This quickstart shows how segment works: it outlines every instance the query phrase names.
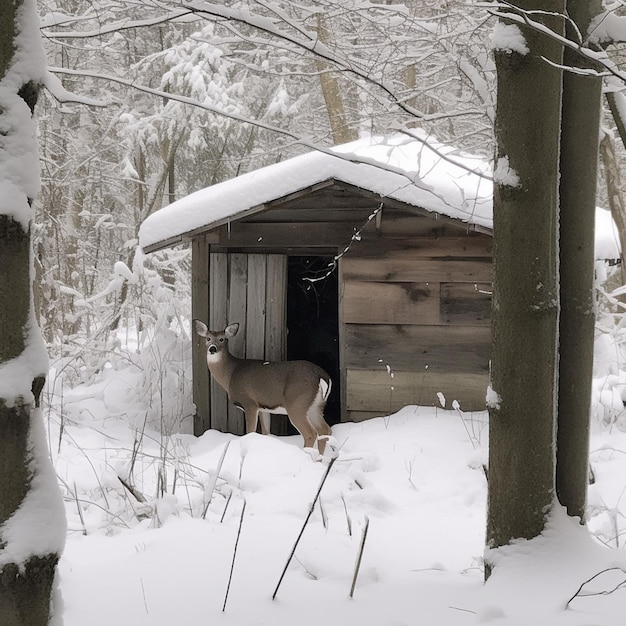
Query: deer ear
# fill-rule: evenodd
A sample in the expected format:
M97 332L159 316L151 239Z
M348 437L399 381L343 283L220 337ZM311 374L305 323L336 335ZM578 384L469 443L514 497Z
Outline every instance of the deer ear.
M197 334L202 337L206 337L208 332L208 327L201 321L197 319L193 320L194 327L196 334Z
M224 332L225 332L225 337L230 338L234 337L237 333L239 329L239 325L238 323L234 323L227 326Z

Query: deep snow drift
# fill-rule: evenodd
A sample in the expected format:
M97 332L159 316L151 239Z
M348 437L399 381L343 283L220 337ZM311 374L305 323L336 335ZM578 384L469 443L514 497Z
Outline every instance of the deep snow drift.
M63 392L63 433L58 413L50 408L47 418L52 451L65 492L70 536L59 568L66 626L168 625L176 624L297 625L337 624L382 625L422 624L449 626L486 623L510 626L624 625L625 589L601 596L626 579L623 569L605 572L582 590L596 595L571 599L584 581L612 566L626 567L623 545L626 474L626 434L614 425L594 423L591 460L597 482L590 488L591 520L587 531L556 509L543 536L508 548L489 583L484 586L482 567L487 486L483 466L487 456L487 416L437 408L407 407L394 416L333 427L339 454L274 601L272 596L327 466L316 462L302 449L301 437L233 436L210 431L198 440L188 435L162 436L144 426L145 408L133 391L139 373L130 366L109 370L98 384ZM349 595L366 518L370 523L353 599ZM226 609L222 613L238 530L240 534ZM119 478L136 491L133 496Z

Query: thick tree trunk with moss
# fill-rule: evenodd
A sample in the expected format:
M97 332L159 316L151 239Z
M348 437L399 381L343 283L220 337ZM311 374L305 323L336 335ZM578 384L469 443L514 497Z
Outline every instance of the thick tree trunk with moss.
M602 78L565 71L563 79L563 96L561 129L559 250L560 258L559 385L558 394L556 485L558 498L569 514L584 520L588 481L589 445L589 432L595 317L594 304L594 242L599 133L601 104ZM602 9L601 1L568 0L567 5L569 15L581 33L586 33L591 21ZM567 48L564 53L564 66L588 68L589 64L574 51ZM569 39L577 36L568 23L566 29Z
M491 366L489 482L487 537L487 548L497 548L519 538L532 539L543 531L546 516L554 497L554 442L559 295L557 254L559 141L562 73L540 58L545 57L558 64L562 59L562 46L527 29L521 29L528 53L498 49L494 51L497 70L496 171L494 190L494 286L492 310L493 337ZM526 10L539 9L561 13L564 9L564 3L553 0L547 3L521 2L517 5ZM559 32L562 28L561 19L543 16L549 26ZM486 576L493 566L487 553Z
M52 591L56 566L63 543L64 531L63 506L47 452L38 402L46 369L45 353L33 311L31 267L30 206L38 181L38 163L32 114L37 98L38 86L33 73L42 54L40 49L29 48L39 44L34 0L17 0L0 4L0 181L3 190L0 199L0 622L3 626L45 626L50 620ZM35 539L39 547L31 549L30 539Z

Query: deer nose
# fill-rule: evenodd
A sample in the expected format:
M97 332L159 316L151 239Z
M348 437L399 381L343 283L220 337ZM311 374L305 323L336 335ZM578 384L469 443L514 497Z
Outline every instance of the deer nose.
M214 354L216 354L218 350L216 345L210 345L208 348L208 352L213 355Z

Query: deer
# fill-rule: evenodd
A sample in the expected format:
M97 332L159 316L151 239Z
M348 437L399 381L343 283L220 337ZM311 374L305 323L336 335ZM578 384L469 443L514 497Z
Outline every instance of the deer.
M246 434L256 432L259 419L263 436L270 433L271 414L284 414L303 437L305 448L318 449L320 456L324 454L326 441L333 432L323 416L325 406L332 387L331 377L320 367L308 361L302 360L272 362L238 358L231 354L228 347L228 340L235 336L240 328L238 323L229 324L221 331L210 330L201 320L193 320L196 334L205 339L207 366L214 379L227 393L233 404L245 413Z

